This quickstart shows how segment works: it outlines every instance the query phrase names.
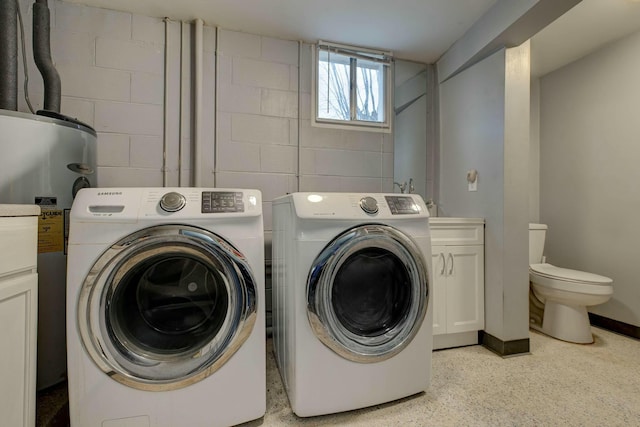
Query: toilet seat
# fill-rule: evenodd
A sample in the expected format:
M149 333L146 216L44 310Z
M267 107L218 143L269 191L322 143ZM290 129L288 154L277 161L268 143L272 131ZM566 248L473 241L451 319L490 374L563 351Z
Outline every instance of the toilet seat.
M530 270L539 275L547 277L552 279L556 279L571 282L581 282L598 285L604 285L612 283L612 279L595 274L581 271L562 268L546 263L539 264L534 264L530 265Z
M531 264L529 269L531 281L539 285L569 292L586 293L597 295L610 295L613 293L612 284L612 279L591 273L558 267L545 263L539 264Z

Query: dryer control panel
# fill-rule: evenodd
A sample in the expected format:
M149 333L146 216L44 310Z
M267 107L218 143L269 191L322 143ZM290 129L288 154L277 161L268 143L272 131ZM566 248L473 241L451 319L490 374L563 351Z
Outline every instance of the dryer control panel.
M291 200L293 204L296 214L299 218L323 218L328 220L349 219L365 219L369 221L377 221L387 219L400 219L404 220L428 217L428 211L421 197L417 194L401 195L390 193L314 193L306 192L304 193L295 193L275 200L274 204L280 201Z
M419 214L420 210L418 206L414 200L411 196L385 196L385 200L386 200L389 207L392 215L407 214Z

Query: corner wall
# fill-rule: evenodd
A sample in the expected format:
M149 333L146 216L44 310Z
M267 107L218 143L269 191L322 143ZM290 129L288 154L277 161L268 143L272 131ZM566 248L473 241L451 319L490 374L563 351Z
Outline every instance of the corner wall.
M543 77L540 84L540 220L549 226L545 248L548 262L559 266L596 273L613 279L614 293L611 301L588 309L595 314L640 327L640 269L638 244L639 236L638 213L640 209L640 169L637 164L640 157L640 78L640 33L635 33Z
M443 216L485 218L485 332L505 342L528 339L528 198L529 172L528 167L529 145L529 42L519 47L501 50L450 79L440 85L440 209ZM478 170L478 190L472 193L467 190L466 172L471 169Z

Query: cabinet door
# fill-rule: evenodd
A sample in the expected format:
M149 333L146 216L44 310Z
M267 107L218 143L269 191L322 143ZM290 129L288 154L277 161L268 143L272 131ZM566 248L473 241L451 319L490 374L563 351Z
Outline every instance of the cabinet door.
M432 271L431 298L430 302L432 307L433 317L433 335L443 334L447 333L446 324L447 317L446 276L446 262L447 248L444 246L432 246Z
M0 403L1 425L12 426L35 426L36 327L37 315L37 274L33 273L9 279L0 279L0 337L2 337L2 351L0 351Z
M447 246L445 251L446 261L446 301L447 333L457 333L484 329L484 257L483 246L475 245L468 246Z

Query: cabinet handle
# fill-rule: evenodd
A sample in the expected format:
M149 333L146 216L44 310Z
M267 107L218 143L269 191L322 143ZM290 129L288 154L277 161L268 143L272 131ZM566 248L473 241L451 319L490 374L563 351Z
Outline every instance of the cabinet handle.
M440 253L439 255L440 255L442 262L441 264L442 266L440 273L441 276L445 274L446 263L444 253Z
M449 275L453 274L454 268L454 259L452 253L449 253L447 258L451 260L451 262L450 268L447 274Z

